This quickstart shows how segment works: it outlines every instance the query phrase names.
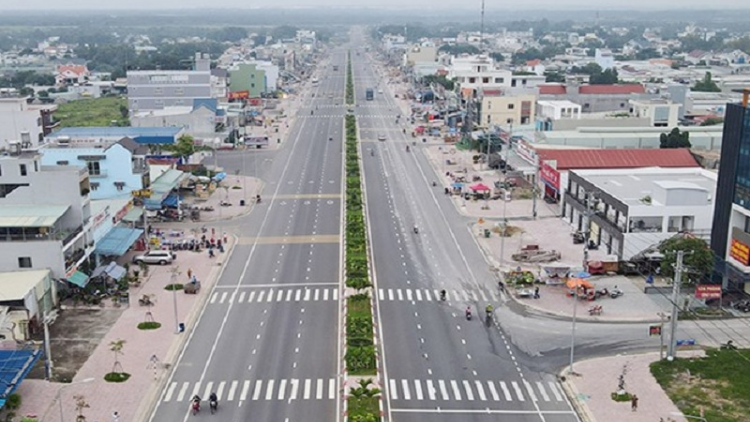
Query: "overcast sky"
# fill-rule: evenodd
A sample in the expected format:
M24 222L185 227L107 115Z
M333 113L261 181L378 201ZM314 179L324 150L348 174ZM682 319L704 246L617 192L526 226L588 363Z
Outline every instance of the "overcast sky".
M196 8L216 8L285 7L312 7L316 6L339 7L418 8L427 7L454 8L479 7L481 0L353 0L250 0L245 2L234 0L129 0L125 1L107 0L68 0L64 2L57 0L26 0L22 1L0 0L0 9L26 10L39 9L43 10L58 9L161 9ZM726 8L750 8L749 0L628 0L601 0L594 2L587 0L525 0L521 2L500 2L496 0L486 0L486 9L509 8L526 10L538 7L548 7L556 9L573 7L591 10L597 8L604 10L609 9L624 9L643 8L658 9L683 8L719 9Z

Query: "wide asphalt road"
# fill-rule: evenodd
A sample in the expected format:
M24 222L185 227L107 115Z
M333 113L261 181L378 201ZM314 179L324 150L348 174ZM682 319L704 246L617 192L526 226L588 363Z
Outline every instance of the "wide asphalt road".
M227 169L237 168L238 158L261 168L265 184L261 201L248 216L239 221L239 241L215 289L199 292L209 296L196 327L188 327L190 338L152 416L152 421L207 420L216 417L224 421L336 421L339 415L340 400L338 320L341 309L340 281L341 267L343 105L346 51L338 48L322 59L315 72L320 84L313 86L308 82L302 92L302 104L289 133L289 139L278 152L239 151L223 155L220 164ZM190 399L195 393L203 398L203 410L195 418L189 415ZM206 400L212 390L219 395L219 415L210 416ZM338 71L332 72L332 63L340 66Z
M356 109L362 142L367 205L372 240L376 281L375 289L383 348L382 358L386 411L389 421L513 421L572 422L577 420L554 375L526 366L522 360L527 356L515 346L504 330L505 299L497 290L493 276L466 224L443 193L443 186L432 187L432 180L438 180L420 149L421 138L413 139L409 130L404 134L406 116L396 123L396 116L404 113L397 109L393 93L368 54L361 50L353 56L357 103ZM485 323L484 310L489 303L496 309L490 323ZM367 102L363 96L367 87L375 88L375 99ZM449 297L445 302L439 301L439 291L446 289ZM475 317L468 322L463 313L468 306ZM416 224L419 234L412 233ZM387 140L378 141L381 134ZM412 152L405 152L408 144Z

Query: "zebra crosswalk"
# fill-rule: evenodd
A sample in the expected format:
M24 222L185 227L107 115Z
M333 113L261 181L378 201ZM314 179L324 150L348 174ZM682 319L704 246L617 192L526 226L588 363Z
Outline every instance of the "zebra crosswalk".
M517 381L473 380L457 380L429 379L423 380L389 379L387 392L391 400L422 401L483 401L508 402L564 402L564 394L556 382L550 381L546 382L540 381L531 382L526 380Z
M440 300L440 289L427 289L423 288L407 289L388 289L380 288L377 292L379 301L427 301ZM478 289L476 290L446 290L446 299L449 300L464 302L489 301L499 301L498 293L492 290Z
M339 289L331 288L271 288L267 289L261 289L230 291L232 290L214 291L209 300L209 304L250 303L296 302L321 301L337 301L339 296Z
M163 402L183 402L188 401L196 395L207 399L211 392L215 392L220 402L264 401L303 400L332 400L336 398L337 387L335 378L321 378L309 379L295 379L243 380L196 382L178 382L174 381L170 383L162 399Z

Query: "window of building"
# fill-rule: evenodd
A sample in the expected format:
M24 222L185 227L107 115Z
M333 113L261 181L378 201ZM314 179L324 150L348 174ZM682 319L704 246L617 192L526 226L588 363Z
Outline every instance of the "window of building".
M491 103L492 105L491 101L488 101L487 106L487 110L491 110Z
M38 165L38 161L34 161L34 171L37 172L39 171Z
M163 93L163 89L161 87L157 87L156 89L155 87L155 94L158 95L162 95Z
M122 191L124 189L125 183L123 182L114 182L114 184L116 188L118 191Z
M0 176L2 176L2 169L0 166Z
M489 77L483 77L482 80L483 83L489 83L490 79Z
M90 187L91 191L96 191L98 189L99 185L99 183L97 182L92 182L91 184L90 182Z
M69 165L69 161L66 160L56 161L56 165L61 166L65 166Z
M184 88L180 87L179 87L175 89L175 94L178 95L184 95Z
M23 176L27 176L27 168L26 164L21 164L19 165L20 171L20 175Z
M101 175L101 170L99 161L87 161L87 167L90 175L92 176L96 176Z
M500 77L496 77L495 79L495 83L499 83L500 84L504 83L504 78Z
M512 124L513 120L512 118L508 118L507 120L506 118L506 124Z
M255 77L255 74L251 74L250 77L252 79L256 78Z
M750 233L750 217L745 217L744 230L746 233Z
M18 261L19 268L32 268L32 264L31 257L20 257L19 256Z
M476 82L476 78L474 77L469 77L468 80L469 78L469 83L473 83L472 84Z
M255 84L253 83L250 84L251 88L255 88Z
M515 106L515 104L513 103L509 103L508 105L508 109L511 110L513 110Z

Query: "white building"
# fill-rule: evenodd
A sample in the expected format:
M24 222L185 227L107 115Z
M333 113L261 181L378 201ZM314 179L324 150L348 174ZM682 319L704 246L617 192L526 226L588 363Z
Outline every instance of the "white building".
M44 114L46 109L42 107L29 105L24 98L0 98L0 149L8 150L9 146L9 142L16 141L20 142L24 148L34 148L44 141L44 126L45 118Z
M581 119L581 107L580 105L567 100L541 100L537 102L537 114L538 118L543 119L559 120L562 119Z
M511 87L512 73L510 70L500 68L495 65L492 59L487 56L481 55L476 56L466 56L456 57L452 59L448 75L448 79L455 79L462 89L470 89L474 90L485 89L499 89Z
M605 170L579 170L569 171L563 207L564 215L576 231L589 232L589 238L608 253L616 255L622 260L628 260L634 256L681 232L690 232L701 237L708 237L712 226L717 174L700 168L653 168Z
M597 48L595 51L595 62L604 70L609 69L613 69L615 66L615 60L614 55L612 51L608 49L601 49Z
M658 127L667 127L671 128L677 126L679 122L679 112L681 105L668 100L656 99L648 100L629 100L631 108L631 116L638 118L648 118L651 126Z
M91 215L90 183L87 169L70 166L42 166L39 155L34 151L16 153L0 158L0 186L2 190L0 197L0 262L0 271L15 271L21 269L50 269L55 279L66 279L74 273L80 264L90 256L94 249Z

